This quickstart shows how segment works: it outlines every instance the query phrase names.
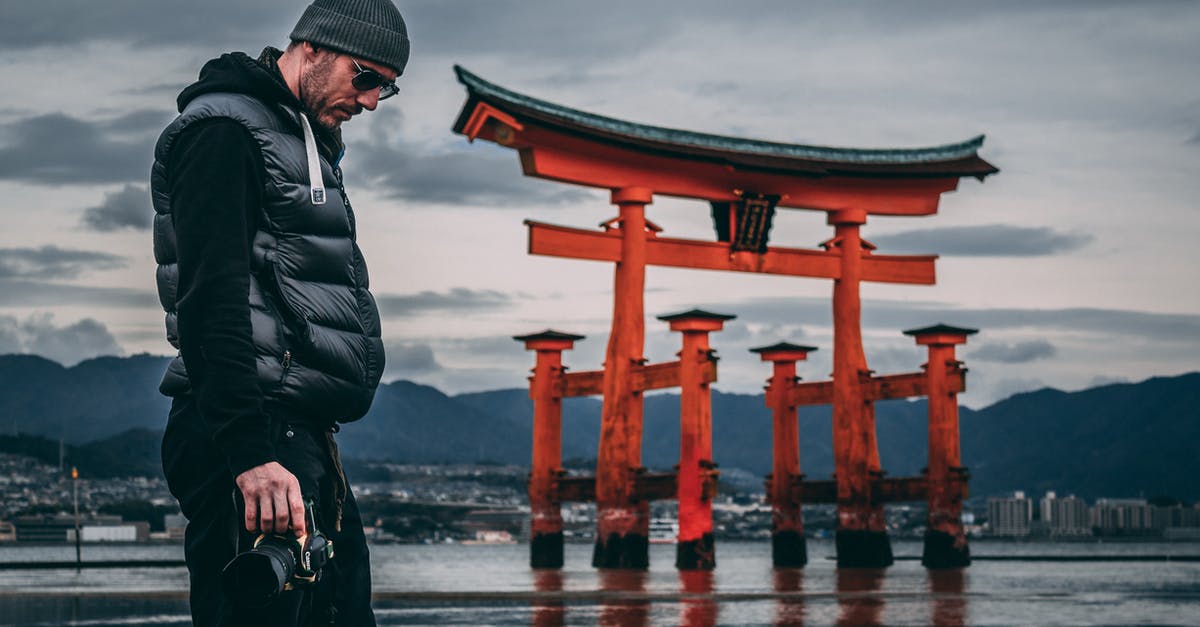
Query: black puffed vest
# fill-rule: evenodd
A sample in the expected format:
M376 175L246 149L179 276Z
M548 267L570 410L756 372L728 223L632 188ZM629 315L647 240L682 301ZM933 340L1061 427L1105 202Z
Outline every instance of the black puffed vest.
M280 105L269 105L248 95L229 93L210 93L194 98L160 136L151 173L151 191L155 213L153 235L159 299L166 313L167 340L178 350L179 344L176 305L178 281L177 251L166 165L174 142L185 128L200 120L219 117L237 121L248 130L261 149L265 170L263 198L252 249L249 303L259 382L265 403L293 408L303 415L344 422L354 421L367 413L383 371L384 357L377 306L368 289L368 271L355 240L355 219L341 184L340 173L323 157L315 155L324 181L337 183L320 194L312 189L305 135L298 113ZM159 390L172 397L191 393L182 358L176 357L168 366Z

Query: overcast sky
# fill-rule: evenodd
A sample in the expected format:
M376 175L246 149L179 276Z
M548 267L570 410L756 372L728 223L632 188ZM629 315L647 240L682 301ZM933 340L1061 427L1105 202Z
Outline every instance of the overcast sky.
M900 330L940 322L981 328L960 353L972 371L965 403L977 407L1016 392L1046 386L1067 389L1200 370L1200 3L1140 1L873 2L478 2L400 1L412 37L412 56L397 97L345 126L347 176L390 350L387 379L406 378L455 392L522 386L533 358L509 337L550 327L588 336L565 359L576 371L600 367L611 312L610 264L526 256L524 218L588 228L617 214L604 192L522 177L515 152L449 132L466 94L451 72L455 63L510 89L580 109L641 123L786 142L869 148L939 145L987 134L981 155L1002 170L984 183L965 179L930 218L873 218L862 233L884 253L939 253L937 286L863 285L867 360L878 373L916 370L924 356ZM174 97L206 60L222 52L284 45L303 1L50 0L4 4L0 24L0 352L37 352L69 365L100 354L169 353L154 292L147 182L154 138L174 113ZM647 271L647 358L671 360L680 340L653 316L698 306L739 317L711 340L722 357L719 390L757 393L770 370L745 349L784 340L820 346L800 375L817 380L831 372L829 281L652 268ZM672 237L713 238L707 204L659 197L646 211ZM820 212L781 210L772 233L772 244L812 248L832 234Z

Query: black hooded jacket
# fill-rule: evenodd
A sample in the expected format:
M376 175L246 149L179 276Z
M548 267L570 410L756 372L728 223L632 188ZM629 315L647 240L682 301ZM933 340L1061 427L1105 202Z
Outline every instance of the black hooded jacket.
M257 374L248 295L253 241L262 200L264 170L261 150L243 125L229 118L216 118L192 124L181 133L171 151L167 168L179 262L178 300L180 352L200 415L212 428L235 476L250 468L276 460ZM177 100L180 112L194 99L208 93L245 93L267 103L280 103L303 112L305 107L292 94L275 64L280 52L268 47L257 61L237 51L209 61L202 69L198 81L182 91ZM339 135L312 124L323 157L336 164L343 150Z

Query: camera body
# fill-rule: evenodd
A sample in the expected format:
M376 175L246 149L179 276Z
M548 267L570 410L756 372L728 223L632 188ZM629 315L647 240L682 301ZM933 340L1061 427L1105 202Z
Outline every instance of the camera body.
M317 528L313 501L305 500L305 513L307 534L299 537L279 534L260 534L250 549L235 556L222 570L222 580L225 592L239 604L249 607L264 607L284 591L316 583L319 579L323 568L333 556L333 542Z

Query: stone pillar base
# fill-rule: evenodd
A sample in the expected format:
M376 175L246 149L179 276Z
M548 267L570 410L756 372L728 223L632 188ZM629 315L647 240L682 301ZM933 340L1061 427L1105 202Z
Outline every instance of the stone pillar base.
M956 538L952 535L941 531L927 530L924 537L924 545L922 559L922 564L928 569L949 569L966 567L971 563L969 547L964 538L961 542L961 546L956 546Z
M648 550L648 537L644 535L633 533L622 535L611 533L606 537L598 538L594 548L592 563L593 567L609 569L647 569L649 565Z
M839 568L883 568L893 564L893 555L886 532L880 531L856 530L846 530L838 529L835 538L837 558L837 564Z
M564 561L563 535L561 531L552 533L541 533L533 535L530 546L530 563L532 568L562 568Z
M807 557L806 540L803 534L791 530L773 533L772 538L772 558L774 567L791 568L804 567L807 563Z
M700 539L696 540L677 542L676 568L682 570L713 570L716 564L714 539L712 533L705 533Z

